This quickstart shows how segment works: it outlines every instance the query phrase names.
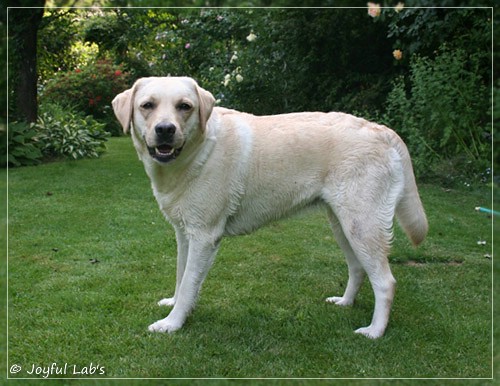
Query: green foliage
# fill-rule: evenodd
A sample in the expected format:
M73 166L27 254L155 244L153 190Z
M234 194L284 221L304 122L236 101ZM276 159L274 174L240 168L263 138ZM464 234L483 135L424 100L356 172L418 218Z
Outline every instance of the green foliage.
M223 105L259 114L279 113L302 110L339 110L348 111L373 109L374 105L380 108L387 92L392 76L387 70L392 65L392 55L387 48L384 25L371 23L364 9L216 9L190 10L114 9L85 21L85 40L99 45L100 55L108 55L125 66L133 78L144 76L188 75L195 78L215 95Z
M40 163L42 158L41 146L36 140L37 132L28 124L24 122L11 122L8 127L7 136L7 141L2 140L0 147L0 165L4 166L7 164L11 166L20 166L35 165Z
M121 23L116 14L114 13L109 13L107 17L91 17L85 24L84 33L84 41L98 44L104 51L114 50L117 53L121 53L127 48L127 44L123 37L126 33L127 27L125 23ZM111 35L116 37L114 39L110 39Z
M308 110L323 111L348 111L373 109L385 99L389 77L385 70L392 64L391 54L379 55L385 45L384 31L381 26L370 23L364 9L298 10L287 9L270 11L258 10L248 16L239 14L235 21L242 25L239 39L231 44L231 49L225 57L225 76L230 76L230 83L220 92L228 97L228 102L231 106L258 114L266 114ZM252 42L247 39L252 34L256 36ZM244 79L240 82L236 81L238 74ZM237 60L230 62L236 51Z
M465 49L482 53L483 59L487 62L490 55L490 41L484 38L491 34L491 28L492 18L491 9L458 8L453 10L434 7L436 3L430 2L429 7L419 8L405 8L399 12L390 8L384 9L381 16L387 23L387 37L394 41L393 47L402 50L407 59L416 54L423 56L432 56L435 50L445 43L453 49ZM424 4L415 4L419 6Z
M477 178L489 165L490 114L488 89L491 77L491 36L492 10L487 8L437 8L428 0L408 0L402 8L384 7L378 15L369 16L367 8L335 9L256 8L252 9L196 8L110 8L49 11L44 20L39 47L42 72L41 101L66 104L107 124L107 131L118 134L121 130L111 110L110 101L118 93L129 87L135 79L145 76L191 76L213 93L221 105L261 115L303 110L352 112L374 120L379 119L399 130L412 151L418 175L425 177L438 176ZM112 77L117 68L128 76ZM98 64L83 65L95 56ZM68 71L76 66L82 72ZM444 6L451 1L442 0Z
M158 38L162 32L176 28L175 22L177 18L168 10L152 10L147 8L127 9L114 8L90 17L82 22L83 40L88 43L97 44L99 48L99 57L108 56L114 58L114 63L122 63L133 79L152 75L151 67L155 65L156 61L163 59L164 47L158 45ZM173 55L169 60L177 60ZM167 49L172 48L170 44Z
M399 132L408 144L413 155L417 173L421 176L432 177L448 160L453 160L453 175L459 170L461 175L470 178L486 170L489 166L489 154L491 154L491 139L489 111L490 101L490 94L487 87L483 85L480 75L478 56L471 55L461 49L450 50L444 44L434 59L416 56L412 59L410 75L396 80L392 91L388 97L386 116L387 122Z
M37 51L38 62L37 71L40 78L44 81L51 78L53 74L59 71L68 71L78 66L80 62L79 57L71 54L71 47L79 40L79 33L74 29L77 22L75 11L70 9L47 9L44 14L38 33L38 53Z
M105 124L97 122L92 116L82 116L74 112L65 110L58 106L45 106L36 123L32 125L37 132L36 140L41 144L44 155L51 158L66 158L70 159L89 158L97 158L104 151L105 147L104 143L109 135L104 129Z
M106 129L113 134L119 134L121 130L114 116L111 106L111 101L118 93L129 87L128 73L124 72L122 67L113 65L108 60L100 60L87 66L70 71L64 72L58 72L43 88L40 99L43 103L59 104L76 110L84 115L91 115L97 120L106 124Z

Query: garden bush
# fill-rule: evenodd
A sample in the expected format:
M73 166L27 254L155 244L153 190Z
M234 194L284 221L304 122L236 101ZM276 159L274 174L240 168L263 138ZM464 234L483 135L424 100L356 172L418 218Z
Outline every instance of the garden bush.
M107 131L114 135L120 135L121 129L116 120L111 105L111 101L116 95L129 87L129 76L120 66L116 66L106 60L100 60L82 68L78 68L72 71L55 73L55 76L46 83L42 90L40 99L43 104L59 104L74 110L86 116L90 115L95 119L105 124Z
M27 123L23 122L11 122L5 138L2 137L0 148L0 153L2 158L0 158L0 165L4 166L8 165L13 166L22 166L35 165L40 163L43 156L40 145L35 139L37 134L36 130Z
M213 9L204 10L201 14L183 15L174 27L158 33L154 42L155 50L146 55L151 64L150 71L156 75L190 75L196 78L220 100L222 105L260 115L308 110L327 111L337 110L346 111L373 109L375 104L380 107L388 92L391 77L385 69L392 64L392 54L380 55L381 47L386 45L383 25L371 23L364 9L348 9L340 11L333 9L281 9L229 10Z
M414 161L417 174L422 177L451 177L476 178L482 175L490 166L491 142L490 93L479 75L479 58L460 49L450 50L444 44L434 58L415 56L411 60L409 76L396 79L392 92L388 96L385 117L386 123L398 131L409 145Z
M201 85L212 92L222 105L261 115L304 110L337 110L348 111L380 108L390 89L392 54L383 48L387 46L385 25L372 23L364 9L212 9L198 10L115 9L106 11L84 21L85 41L99 46L99 52L120 62L134 78L144 76L190 76L198 80Z
M42 64L40 96L41 103L62 103L107 124L106 129L116 135L122 132L109 105L114 96L130 86L137 77L147 76L188 75L198 80L201 86L211 91L221 105L261 115L309 110L322 111L344 111L385 123L397 130L409 145L419 178L482 179L490 166L491 132L491 103L488 91L491 74L491 31L493 19L491 9L422 7L427 1L409 0L391 8L370 2L368 8L339 9L287 8L224 9L220 8L187 9L115 8L92 10L72 10L65 17L55 12L41 38L43 50L58 52L56 56L40 55ZM72 36L72 45L55 40ZM72 57L76 42L80 44L75 52L87 52ZM73 35L66 33L73 27ZM66 70L78 66L75 71Z
M72 111L64 110L64 108L57 105L46 105L41 108L42 110L36 123L31 126L37 131L36 140L40 145L43 153L46 157L53 158L67 158L71 159L88 158L97 158L105 149L104 143L110 134L104 130L105 124L97 122L91 115L83 116Z

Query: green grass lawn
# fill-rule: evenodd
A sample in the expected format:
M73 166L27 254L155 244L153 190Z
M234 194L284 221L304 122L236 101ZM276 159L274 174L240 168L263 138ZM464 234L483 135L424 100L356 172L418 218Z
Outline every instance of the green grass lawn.
M153 197L148 180L128 138L110 139L107 152L101 159L63 162L9 170L8 287L8 369L17 364L22 370L10 378L43 377L26 373L34 366L69 365L62 377L151 378L244 377L397 378L490 378L492 374L492 260L484 256L492 251L492 220L474 211L475 206L491 207L489 190L448 190L426 184L419 187L430 224L430 235L420 248L413 249L398 227L391 256L393 273L399 284L386 336L374 342L352 331L370 323L374 302L371 288L366 281L353 308L340 308L324 302L325 297L342 294L347 280L347 267L332 235L324 213L313 209L265 227L251 235L225 239L201 293L198 305L182 330L170 335L148 333L147 325L166 316L169 309L156 306L157 300L173 294L175 283L175 240L173 230L164 220ZM98 365L106 374L72 374L76 372L89 372Z

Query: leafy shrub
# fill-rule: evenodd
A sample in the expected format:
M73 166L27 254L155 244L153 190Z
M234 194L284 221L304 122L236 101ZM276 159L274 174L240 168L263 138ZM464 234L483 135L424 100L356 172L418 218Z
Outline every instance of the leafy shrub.
M92 116L82 116L77 113L70 111L64 111L60 106L45 106L36 123L32 124L33 127L37 132L36 140L41 144L44 155L53 158L58 158L60 157L72 159L87 158L97 158L105 149L104 143L109 135L104 129L105 124L97 122Z
M110 56L119 57L131 73L138 76L188 75L198 80L201 86L211 91L222 105L257 114L267 114L306 110L340 110L345 111L373 109L375 103L379 109L388 92L391 77L387 70L393 60L391 53L381 55L387 45L384 25L371 23L364 9L243 9L207 9L200 11L173 10L129 9L125 12L113 11L106 13L97 21L87 21L86 39L99 45L100 51L108 50Z
M39 143L35 140L36 132L30 125L24 122L13 122L9 124L6 138L3 138L0 146L0 150L2 157L0 160L0 165L21 166L26 166L39 164L43 155L42 154Z
M491 147L490 120L489 115L490 95L479 74L477 58L460 49L450 50L443 46L434 59L416 56L412 58L410 66L410 76L400 78L395 81L393 89L387 100L387 109L385 117L387 123L399 132L409 145L414 160L417 173L422 176L429 176L443 169L443 163L450 164L451 159L453 167L445 166L445 170L460 170L465 175L471 175L486 170L489 166Z
M111 105L111 101L116 95L129 87L129 79L128 74L123 71L121 67L112 65L109 61L101 60L82 68L78 68L73 71L57 73L53 78L47 82L41 93L41 102L47 104L58 104L75 109L84 115L90 115L97 120L106 124L108 131L115 135L121 134L121 129L114 116Z

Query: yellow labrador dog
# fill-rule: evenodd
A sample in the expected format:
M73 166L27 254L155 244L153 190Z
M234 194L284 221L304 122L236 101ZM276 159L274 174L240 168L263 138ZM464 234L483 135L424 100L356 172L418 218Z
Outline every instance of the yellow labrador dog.
M159 300L159 305L174 306L169 315L149 326L149 331L172 332L181 328L194 306L203 282L213 262L223 236L249 233L265 224L313 204L325 206L335 236L346 257L349 270L348 284L343 296L326 298L327 302L343 306L352 305L366 273L371 283L375 297L375 307L371 324L355 331L370 338L382 337L387 326L395 289L395 282L388 263L388 254L391 242L393 221L396 214L402 227L415 245L423 241L428 229L426 217L418 194L409 154L405 145L398 135L390 129L344 113L305 112L271 116L257 116L214 106L214 97L189 77L153 77L139 79L131 88L116 96L113 102L114 112L126 133L130 128L136 150L152 183L152 188L161 210L175 229L177 244L177 277L174 297Z

